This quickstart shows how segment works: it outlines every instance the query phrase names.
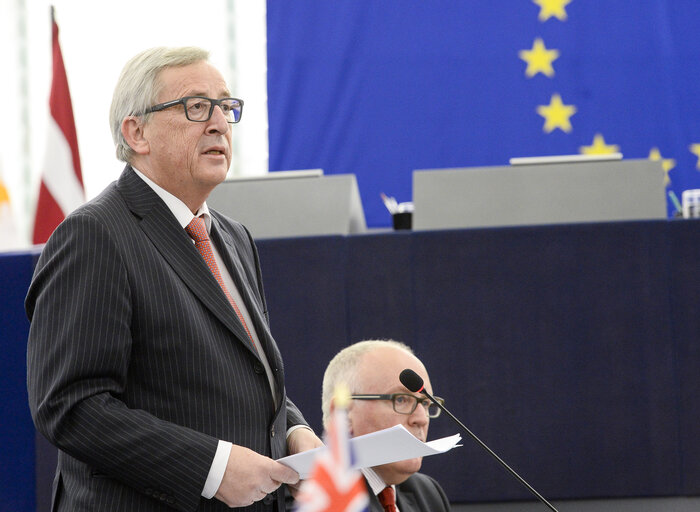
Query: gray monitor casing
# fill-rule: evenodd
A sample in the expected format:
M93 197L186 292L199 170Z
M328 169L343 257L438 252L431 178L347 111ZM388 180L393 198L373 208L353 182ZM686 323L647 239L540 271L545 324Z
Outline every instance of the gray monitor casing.
M288 172L273 172L261 177L226 180L214 189L207 200L209 206L245 225L256 239L360 233L366 231L366 224L355 175L349 174L324 176L320 170L318 174L311 172L292 171Z
M660 219L667 218L664 175L660 161L634 160L564 163L551 163L535 165L418 170L413 172L413 230L421 230L612 221Z

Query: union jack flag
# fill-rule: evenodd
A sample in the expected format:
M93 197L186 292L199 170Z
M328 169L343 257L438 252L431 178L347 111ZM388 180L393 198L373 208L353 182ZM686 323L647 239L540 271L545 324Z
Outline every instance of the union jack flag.
M328 448L316 461L310 477L302 484L297 500L296 512L359 512L368 510L368 499L366 487L362 474L357 470L351 469L352 461L352 455L349 440L347 417L345 408L348 398L338 399L340 393L336 392L336 407L326 433L326 444Z

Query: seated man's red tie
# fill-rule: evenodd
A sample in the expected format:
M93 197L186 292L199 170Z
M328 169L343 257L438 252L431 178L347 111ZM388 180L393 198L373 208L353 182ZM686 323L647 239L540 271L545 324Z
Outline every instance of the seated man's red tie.
M378 494L378 498L383 507L385 512L398 512L395 503L395 494L393 489L390 485L389 487L387 487Z

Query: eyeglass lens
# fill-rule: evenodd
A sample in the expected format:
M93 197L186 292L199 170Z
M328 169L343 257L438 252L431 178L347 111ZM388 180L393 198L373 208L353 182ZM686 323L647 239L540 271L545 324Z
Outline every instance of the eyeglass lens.
M404 414L411 414L415 409L419 400L417 397L410 395L395 395L393 400L394 410L399 413ZM428 399L423 399L420 403L430 418L438 416L440 412L440 409Z
M211 99L198 98L190 98L186 100L185 109L187 118L192 121L205 121L209 119L212 112L213 112ZM241 113L241 103L234 99L221 99L218 103L224 115L229 122L239 122Z

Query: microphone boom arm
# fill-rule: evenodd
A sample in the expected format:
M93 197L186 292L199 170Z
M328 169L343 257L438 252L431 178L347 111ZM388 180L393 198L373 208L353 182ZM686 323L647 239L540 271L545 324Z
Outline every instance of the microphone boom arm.
M556 508L552 505L536 490L483 442L468 428L448 410L433 397L430 393L426 391L421 377L411 370L407 369L401 372L400 380L405 387L411 391L415 392L419 392L427 396L438 408L444 412L463 429L485 450L494 458L514 477L545 505L553 512L558 512Z

